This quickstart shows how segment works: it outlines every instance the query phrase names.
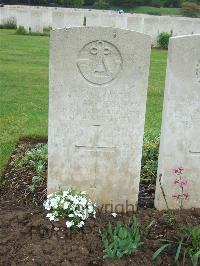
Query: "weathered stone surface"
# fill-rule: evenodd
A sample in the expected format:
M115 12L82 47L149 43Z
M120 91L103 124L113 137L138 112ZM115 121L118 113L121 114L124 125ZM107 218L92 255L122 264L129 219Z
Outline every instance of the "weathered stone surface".
M114 14L110 14L102 13L102 14L98 12L99 13L95 13L91 12L90 14L86 14L86 19L87 21L86 25L89 26L102 26L115 27L116 25L116 15Z
M124 14L117 14L116 16L116 20L115 27L123 29L127 29L127 16Z
M143 32L144 18L140 16L127 16L127 29L132 30L139 32Z
M25 10L23 9L18 11L17 23L17 27L22 26L28 31L29 29L30 26L31 28L31 21L30 10Z
M62 11L53 11L52 14L52 29L66 28L65 27L64 16L64 12Z
M48 194L60 188L65 189L72 186L80 190L84 190L99 204L125 204L127 200L129 204L137 205L143 136L150 51L150 37L143 34L125 30L103 27L78 27L74 28L53 31L51 37L50 60L50 87L49 110L49 158L48 181Z
M177 18L179 19L174 19L173 22L173 36L189 35L195 33L195 28L192 24L193 21L195 21L195 19L189 18ZM200 26L200 19L199 21L199 28ZM191 21L190 22L190 23L187 22ZM200 28L199 29L200 31Z
M157 43L157 39L159 32L159 20L160 20L159 16L155 16L147 15L145 17L144 15L144 20L143 31L144 33L149 35L151 36L151 40L154 45L158 44Z
M83 26L84 18L84 13L82 12L75 11L73 12L69 12L65 13L64 22L64 27L68 27Z
M200 207L199 186L200 188L200 35L187 36L171 38L169 48L169 52L167 72L162 126L159 159L158 175L162 174L161 182L164 190L169 207L174 209L179 208L178 200L172 195L182 194L181 189L178 184L174 184L175 178L171 170L176 167L181 166L186 169L184 175L188 181L188 185L184 188L184 192L189 192L189 199L183 201L183 208ZM161 191L158 177L156 189L155 206L159 209L166 209L166 205Z
M30 23L31 31L34 32L43 32L43 14L39 9L37 10L31 10L30 14L31 20L30 18Z

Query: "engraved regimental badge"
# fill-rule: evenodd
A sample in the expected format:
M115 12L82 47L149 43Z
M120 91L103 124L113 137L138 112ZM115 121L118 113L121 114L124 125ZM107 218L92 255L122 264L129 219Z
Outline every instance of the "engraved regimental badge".
M98 40L89 43L84 46L80 51L78 56L77 65L80 72L84 79L93 84L100 85L106 84L114 80L117 76L121 70L122 66L122 58L120 53L118 49L112 44L108 42L102 40Z

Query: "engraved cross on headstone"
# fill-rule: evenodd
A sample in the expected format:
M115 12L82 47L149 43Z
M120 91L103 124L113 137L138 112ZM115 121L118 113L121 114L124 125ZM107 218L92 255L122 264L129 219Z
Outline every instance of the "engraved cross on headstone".
M189 150L189 152L191 155L200 156L200 151L193 151Z
M97 131L94 138L93 144L91 146L81 145L75 145L75 148L79 150L82 150L86 152L94 152L95 156L94 171L94 180L92 186L91 184L91 188L96 188L97 170L98 153L101 152L115 152L116 147L112 147L102 146L98 145L99 134L98 130L101 125L93 125L96 129L97 127Z

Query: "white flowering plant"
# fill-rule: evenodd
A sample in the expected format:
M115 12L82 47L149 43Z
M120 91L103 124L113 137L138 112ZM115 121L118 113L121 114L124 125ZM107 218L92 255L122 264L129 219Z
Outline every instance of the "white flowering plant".
M49 211L47 215L50 221L59 221L61 217L62 218L66 219L66 226L69 228L81 228L85 224L85 220L90 217L92 216L92 217L96 218L96 209L95 211L96 204L94 203L89 199L87 197L85 192L78 192L71 188L67 189L69 190L63 191L58 191L47 196L47 200L44 203L44 205L45 209Z

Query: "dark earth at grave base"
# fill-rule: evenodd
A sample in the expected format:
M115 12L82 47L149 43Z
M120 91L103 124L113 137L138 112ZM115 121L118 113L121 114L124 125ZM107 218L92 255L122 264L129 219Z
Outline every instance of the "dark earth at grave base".
M156 210L153 205L154 189L154 185L144 181L140 183L139 208L135 215L140 223L142 229L144 229L142 239L144 243L141 249L129 256L125 256L117 260L108 260L103 259L103 247L99 232L100 229L108 225L109 221L113 226L117 221L128 222L134 213L119 215L115 218L108 213L99 213L96 219L89 219L82 231L71 231L67 229L63 221L53 223L47 220L45 211L42 204L46 196L46 172L43 178L43 182L37 187L37 193L33 194L29 192L27 188L31 183L32 176L35 174L31 168L17 166L16 162L21 158L25 151L39 142L46 142L46 139L28 139L19 142L1 181L0 192L0 265L4 266L25 265L60 265L64 266L71 265L128 265L152 265L151 256L161 245L160 239L172 239L176 234L178 226L194 226L200 224L200 209L192 210L175 211L176 223L170 226L163 213ZM173 246L161 255L157 260L156 265L174 265L175 248ZM145 227L153 221L154 221L152 226L146 231ZM184 265L192 265L187 258ZM182 265L181 261L178 265Z

